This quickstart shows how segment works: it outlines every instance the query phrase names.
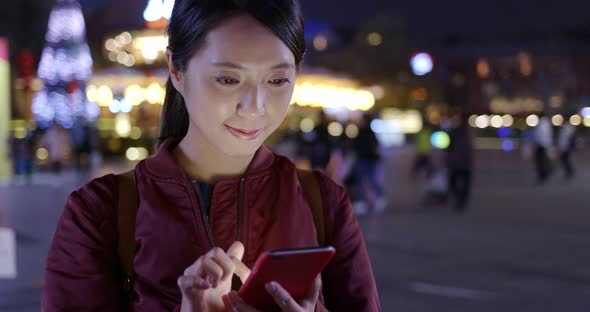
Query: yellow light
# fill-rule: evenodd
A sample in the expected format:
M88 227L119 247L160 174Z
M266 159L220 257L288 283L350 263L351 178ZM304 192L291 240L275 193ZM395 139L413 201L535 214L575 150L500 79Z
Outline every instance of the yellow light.
M352 111L357 110L367 111L373 107L375 103L375 99L372 93L366 90L360 90L352 88L347 88L318 84L314 84L307 82L305 83L296 85L291 102L303 106L327 108L345 108Z
M314 48L318 51L322 51L326 50L328 46L328 42L326 37L322 35L316 35L313 40L313 44Z
M478 76L483 79L488 78L490 73L490 66L488 61L484 58L483 58L479 60L478 60L476 69L477 71Z
M569 120L570 124L575 125L573 126L578 126L582 123L582 119L579 115L575 114L577 115L572 115Z
M477 117L475 122L477 127L483 129L483 128L487 128L490 124L490 119L488 115L482 115L478 117Z
M491 126L495 128L499 128L502 127L503 123L503 119L502 117L498 115L495 115L490 118L490 122Z
M315 124L313 120L309 118L304 118L300 123L300 130L306 133L312 132L315 127Z
M112 103L113 99L113 94L109 87L104 85L103 85L98 88L98 92L97 103L101 106L106 107L110 105Z
M146 90L145 89L145 94L144 96L147 101L151 104L163 104L163 100L165 96L165 92L163 89L158 83L154 82L155 83L150 84Z
M505 127L511 127L513 125L514 121L513 117L510 115L504 115L502 118L503 121L502 124Z
M18 139L23 139L25 138L27 133L26 128L20 127L15 129L14 130L14 137Z
M412 109L404 111L399 109L393 108L384 108L381 112L381 119L389 123L395 123L398 131L404 134L413 134L417 133L422 130L423 125L422 120L422 116L418 110ZM434 110L429 113L438 114ZM439 118L440 116L437 117L433 115L433 117Z
M129 55L128 59L126 63L124 65L128 67L133 67L131 66L135 65L135 57L133 55Z
M119 62L121 64L126 64L129 60L129 54L128 54L125 52L119 52L117 55L117 62Z
M115 118L115 130L116 134L120 136L125 138L130 136L131 130L131 126L128 114L117 114Z
M589 127L590 127L590 117L585 117L583 121L584 126Z
M31 81L31 87L32 91L39 91L44 85L44 81L38 78L33 78Z
M127 87L124 93L124 96L132 105L137 106L141 104L145 99L144 98L144 92L142 88L138 85L134 84Z
M139 153L136 147L131 147L126 150L126 158L131 161L135 161L139 159Z
M359 131L358 127L354 124L349 124L346 128L345 132L347 137L351 139L357 138Z
M38 148L36 151L36 157L40 160L46 160L48 157L48 150L44 148Z
M562 115L558 114L552 117L552 124L555 126L559 126L563 125L564 119Z
M147 36L145 37L136 37L133 41L133 46L137 49L142 51L142 55L147 63L152 62L157 58L160 53L165 53L167 48L168 42L167 38L164 36Z
M539 121L539 117L536 115L530 115L526 118L526 122L529 127L534 127L538 125Z
M380 34L376 32L371 32L373 33L369 33L367 37L367 42L372 46L377 46L381 45L383 40L381 34Z
M340 136L342 135L344 130L342 125L338 122L333 122L328 125L328 133L333 136L336 137Z
M157 59L158 55L158 51L156 50L155 50L146 49L142 50L142 55L144 58L146 63L152 63Z
M108 53L108 59L113 62L117 61L117 59L118 53L117 53L113 51L112 51Z
M143 159L147 158L148 154L148 150L142 147L131 147L126 150L126 158L131 161L143 160Z
M112 39L108 39L105 43L105 48L109 51L114 51L117 47L117 45L114 39L110 38Z
M468 122L471 127L477 127L476 121L478 117L477 115L472 115L468 118Z
M130 138L136 140L140 138L141 138L142 134L142 130L138 127L132 127L131 131L130 132Z
M120 35L122 39L122 41L126 44L128 44L132 42L132 35L128 32L124 32Z
M86 90L86 94L89 101L93 102L97 102L99 98L98 89L93 85L89 85Z

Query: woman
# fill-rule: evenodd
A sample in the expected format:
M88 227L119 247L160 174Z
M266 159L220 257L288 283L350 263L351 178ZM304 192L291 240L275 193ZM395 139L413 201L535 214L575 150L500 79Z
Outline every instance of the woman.
M169 48L167 53L170 74L163 114L160 146L156 153L136 166L135 175L139 199L135 229L134 279L131 294L133 309L141 311L220 311L230 306L236 311L255 311L230 290L238 287L232 278L235 273L243 281L259 254L266 250L318 246L313 217L301 190L295 166L288 160L272 153L262 144L284 119L291 98L298 66L302 61L305 45L301 12L295 0L238 1L224 0L177 0L168 26ZM44 311L115 311L126 305L126 298L121 295L121 274L117 250L117 202L119 197L116 176L108 175L97 179L70 195L59 223L47 260L43 301ZM379 305L374 278L358 223L352 213L348 197L342 188L318 172L317 178L322 196L326 244L334 246L338 252L304 299L294 301L280 285L270 283L266 288L284 311L378 311Z

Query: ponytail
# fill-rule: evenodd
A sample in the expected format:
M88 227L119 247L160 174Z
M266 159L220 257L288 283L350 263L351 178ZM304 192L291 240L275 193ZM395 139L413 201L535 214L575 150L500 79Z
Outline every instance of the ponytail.
M189 117L185 102L182 96L173 85L169 77L166 86L166 93L163 108L161 125L158 146L164 141L169 138L175 138L182 139L187 133L189 125Z

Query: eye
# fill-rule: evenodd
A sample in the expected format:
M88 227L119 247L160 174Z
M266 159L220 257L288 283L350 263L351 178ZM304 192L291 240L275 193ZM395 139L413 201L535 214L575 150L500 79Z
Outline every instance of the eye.
M233 78L227 77L218 77L217 79L216 77L216 82L224 86L233 86L238 84L239 82L239 80Z
M277 86L281 86L285 84L286 83L290 83L290 80L286 78L282 78L278 79L273 79L269 80L269 83L272 85Z

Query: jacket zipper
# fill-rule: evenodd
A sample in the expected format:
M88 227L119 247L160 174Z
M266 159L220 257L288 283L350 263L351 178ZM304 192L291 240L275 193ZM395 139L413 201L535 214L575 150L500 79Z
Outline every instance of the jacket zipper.
M205 212L205 208L203 199L198 186L195 181L193 182L196 193L200 203L202 220L208 237L211 248L215 247L214 237L213 237L209 222L208 217ZM243 176L240 180L238 192L238 204L237 227L237 231L236 240L240 242L242 238L241 231L242 225L243 203L243 191L245 179Z
M242 223L243 203L243 191L245 179L243 176L240 180L238 192L238 204L237 225L237 236L236 240L241 242L242 237L241 233L242 227Z
M195 190L200 203L201 213L202 219L209 241L211 248L215 247L214 239L211 231L209 223L208 216L206 215L204 202L198 186L197 182L193 182L193 186Z

